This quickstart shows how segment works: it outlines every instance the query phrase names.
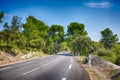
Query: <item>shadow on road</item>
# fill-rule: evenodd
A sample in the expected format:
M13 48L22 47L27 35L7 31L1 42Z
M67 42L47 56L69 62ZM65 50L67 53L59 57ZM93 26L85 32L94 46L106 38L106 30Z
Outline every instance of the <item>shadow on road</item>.
M56 55L67 56L73 56L69 53L67 54L58 54Z
M0 80L5 80L2 78L0 78Z

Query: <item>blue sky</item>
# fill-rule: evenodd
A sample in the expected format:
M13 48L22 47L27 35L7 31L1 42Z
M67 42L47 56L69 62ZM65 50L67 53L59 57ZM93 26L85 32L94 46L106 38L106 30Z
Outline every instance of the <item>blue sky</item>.
M16 15L22 18L22 22L25 22L26 17L27 17L30 15L34 16L38 19L42 20L43 21L48 25L50 26L53 24L59 24L64 26L65 32L67 31L67 25L70 25L68 24L75 21L77 22L86 24L85 25L85 29L87 30L88 34L88 36L90 36L92 40L97 41L99 41L101 37L100 31L101 31L108 27L113 31L113 33L118 35L118 36L120 40L120 4L119 6L120 1L118 0L0 0L0 11L4 11L5 12L5 16L3 19L3 23L9 21L9 23L13 15ZM0 29L2 29L2 25L4 24L0 24Z

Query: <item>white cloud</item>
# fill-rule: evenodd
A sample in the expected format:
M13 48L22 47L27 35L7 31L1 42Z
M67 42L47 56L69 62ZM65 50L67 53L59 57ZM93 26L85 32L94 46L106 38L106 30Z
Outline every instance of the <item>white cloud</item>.
M84 3L85 6L93 8L109 8L113 5L109 2L87 2L89 3Z

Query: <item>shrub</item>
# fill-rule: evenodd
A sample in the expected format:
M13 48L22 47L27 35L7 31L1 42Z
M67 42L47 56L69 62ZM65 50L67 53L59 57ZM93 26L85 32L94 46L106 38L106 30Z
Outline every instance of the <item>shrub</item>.
M119 54L116 58L115 63L116 64L120 66L120 56Z
M113 63L115 63L116 57L115 53L109 50L109 52L108 50L106 56L103 56L104 59Z
M102 48L98 50L98 55L101 56L105 56L109 53L103 48Z

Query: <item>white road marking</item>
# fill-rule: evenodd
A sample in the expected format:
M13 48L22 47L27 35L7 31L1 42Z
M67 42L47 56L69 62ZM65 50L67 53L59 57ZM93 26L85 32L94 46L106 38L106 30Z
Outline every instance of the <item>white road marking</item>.
M45 66L49 65L51 63L47 63L42 66L42 67Z
M11 68L12 67L4 67L6 68L1 68L0 70L3 70Z
M59 60L59 58L62 58L60 57L55 59L50 62L54 62L58 60Z
M40 67L36 68L30 71L24 73L21 75L26 75L38 69L40 69L38 68Z
M72 64L70 64L68 68L69 69L71 69L72 68Z
M62 78L61 80L66 80L66 78Z
M26 72L21 75L26 75L40 68L41 68L41 67L37 67L39 68L36 68L27 72ZM50 62L43 65L42 67L43 67L48 65L52 62L54 62L60 58L58 58ZM29 63L29 62L28 61L28 63Z
M56 61L60 59L58 58L57 58L53 60L52 61L45 64L42 66L46 66L50 64L51 64L51 63Z

